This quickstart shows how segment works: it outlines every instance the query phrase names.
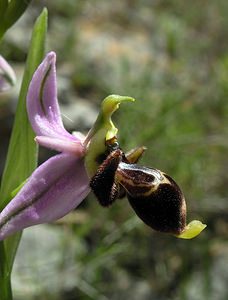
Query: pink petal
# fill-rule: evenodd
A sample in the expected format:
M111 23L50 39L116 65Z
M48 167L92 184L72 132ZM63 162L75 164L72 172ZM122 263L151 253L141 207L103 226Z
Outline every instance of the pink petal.
M75 141L71 140L65 140L51 137L41 136L37 136L35 139L35 140L39 145L61 152L65 152L73 154L77 156L78 158L83 156L84 154L84 149L82 146L81 142L80 142L76 140Z
M66 131L63 125L58 104L57 97L56 70L56 54L53 52L48 53L43 61L35 72L31 81L28 92L27 97L27 108L29 119L34 130L37 136L46 136L55 138L73 140L80 140Z
M89 180L85 169L83 160L75 158L75 156L67 154L60 154L51 158L36 169L22 189L3 210L0 215L0 241L9 235L30 226L46 222L51 222L62 217L79 205L89 192Z

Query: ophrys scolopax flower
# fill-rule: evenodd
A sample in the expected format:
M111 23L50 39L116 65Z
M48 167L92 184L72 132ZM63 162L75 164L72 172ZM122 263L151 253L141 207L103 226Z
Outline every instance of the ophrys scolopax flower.
M81 133L68 133L63 126L57 99L56 74L55 63L56 57L54 52L50 52L35 72L30 85L27 97L27 109L30 122L36 134L36 142L40 145L56 150L61 153L49 159L36 169L19 192L2 211L0 215L0 240L17 231L36 224L54 221L62 217L79 205L92 189L101 205L108 206L121 197L127 195L129 202L139 217L148 225L156 230L171 233L179 237L191 238L199 234L205 226L200 221L194 221L186 226L186 209L185 200L180 189L171 177L160 171L155 169L140 166L136 163L144 151L143 147L136 148L126 155L119 146L117 139L117 129L110 118L122 101L135 101L131 97L112 95L107 97L102 103L100 112L94 125L85 138Z

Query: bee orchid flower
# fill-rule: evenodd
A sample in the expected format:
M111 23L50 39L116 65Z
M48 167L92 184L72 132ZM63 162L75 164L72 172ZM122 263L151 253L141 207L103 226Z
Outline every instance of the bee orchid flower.
M182 238L191 238L197 236L206 226L198 221L193 221L186 225L186 207L185 200L178 186L168 175L155 169L137 166L137 162L144 151L145 147L138 147L125 155L117 141L117 129L110 118L123 101L134 101L132 97L113 95L108 96L102 103L100 112L95 123L86 136L78 132L71 134L65 130L62 121L57 99L56 72L55 66L56 56L54 52L49 52L34 74L30 84L27 96L27 110L30 122L36 135L35 141L40 145L55 150L61 153L50 158L35 170L18 193L0 213L0 240L4 239L10 235L27 227L42 223L52 222L64 216L79 205L92 189L99 202L102 206L109 206L117 199L127 195L130 204L137 214L147 225L156 230L173 234Z
M14 71L7 61L0 55L0 91L2 92L7 90L12 86L15 84L16 80L15 72Z

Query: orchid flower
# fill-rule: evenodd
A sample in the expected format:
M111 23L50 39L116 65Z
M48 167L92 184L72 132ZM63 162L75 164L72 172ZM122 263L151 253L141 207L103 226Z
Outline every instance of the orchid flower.
M16 81L16 77L14 72L13 70L6 60L0 55L0 91L5 91L9 89L10 87L14 85Z
M55 52L49 52L34 74L30 84L27 96L27 109L30 122L36 135L35 141L40 145L61 152L49 159L36 169L18 193L0 213L0 240L4 239L10 235L27 227L41 223L52 222L62 217L78 206L92 189L101 205L108 206L113 203L116 199L127 195L129 202L139 217L153 229L174 234L178 237L191 238L198 235L206 226L198 221L193 221L186 226L186 207L184 198L177 184L166 174L156 169L141 167L136 164L145 148L141 147L135 149L125 155L119 146L116 138L118 129L114 125L111 119L113 112L118 109L120 103L124 101L134 101L132 97L114 95L108 96L102 103L100 112L94 125L86 136L78 132L68 133L63 125L57 100L56 71L55 67L56 57ZM163 218L158 222L162 223L157 226L158 216L154 212L160 214ZM171 208L170 204L172 198L174 202ZM166 198L164 202L162 196ZM169 220L167 224L166 216Z

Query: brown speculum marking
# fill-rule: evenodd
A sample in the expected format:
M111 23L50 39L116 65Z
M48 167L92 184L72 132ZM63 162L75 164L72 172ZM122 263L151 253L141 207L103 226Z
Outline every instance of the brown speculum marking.
M129 153L125 155L115 140L107 143L107 151L103 156L103 160L96 173L91 180L90 185L101 206L110 206L117 198L121 198L126 195L130 204L136 213L143 222L155 230L177 234L182 232L186 225L186 208L184 196L176 183L171 177L156 169L140 166L136 163L144 152L145 148L141 147L134 149Z

